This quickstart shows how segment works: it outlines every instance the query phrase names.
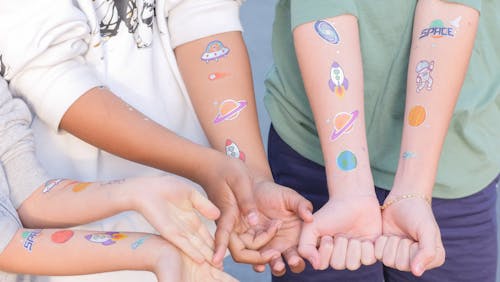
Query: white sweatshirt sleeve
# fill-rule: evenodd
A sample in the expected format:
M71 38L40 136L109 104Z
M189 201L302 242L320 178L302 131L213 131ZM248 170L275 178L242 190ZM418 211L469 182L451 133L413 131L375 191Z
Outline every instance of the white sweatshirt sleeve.
M35 1L23 0L0 0L0 52L3 74L9 82L14 95L22 96L30 105L41 120L50 125L52 129L57 130L62 117L71 104L87 91L94 87L101 85L93 69L86 64L83 56L87 50L90 37L90 31L85 14L75 6L74 1L60 0L39 0Z
M172 49L178 46L188 42L212 35L232 31L241 31L242 28L239 17L239 9L243 1L241 0L184 0L164 13L167 15L167 22L171 39ZM167 3L167 10L169 5Z
M9 196L13 206L17 209L25 199L33 193L33 191L43 184L48 178L35 157L33 136L29 127L31 120L31 115L25 103L19 99L13 99L8 91L7 86L4 80L0 78L0 160L5 176L9 189Z

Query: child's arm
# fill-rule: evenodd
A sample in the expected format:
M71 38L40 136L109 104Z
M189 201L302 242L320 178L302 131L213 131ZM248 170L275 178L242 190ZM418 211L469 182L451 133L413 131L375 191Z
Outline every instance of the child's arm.
M415 17L411 53L409 62L406 107L400 158L393 188L385 202L390 205L383 212L383 233L408 238L417 243L411 246L419 248L410 250L411 241L406 240L406 254L396 252L397 242L386 246L382 254L380 245L378 256L389 266L404 270L410 270L419 277L425 270L441 265L444 261L444 251L438 227L433 216L430 204L437 171L440 154L454 108L464 80L473 46L478 23L479 14L477 10L460 4L437 0L420 0L417 5Z
M181 137L152 121L133 109L109 90L98 87L101 83L94 68L88 65L85 58L88 48L92 48L99 42L91 42L89 36L98 32L98 26L94 26L84 12L85 8L93 9L92 5L88 3L81 7L71 2L42 0L35 3L26 1L15 3L11 1L0 1L0 38L0 47L1 73L10 83L10 87L29 102L38 116L54 130L64 129L90 144L124 158L186 177L200 184L217 204L223 201L219 199L231 199L232 209L223 209L222 216L228 224L219 224L219 234L229 234L232 230L234 218L240 218L240 213L253 225L257 216L257 210L251 189L251 185L246 167L239 163L214 150L200 146ZM218 248L222 250L227 247L227 240L220 239L221 235L216 235ZM201 29L205 25L197 25Z
M372 242L381 232L381 221L378 202L375 196L370 168L365 130L363 72L357 19L354 15L344 14L331 18L303 24L296 27L293 32L296 53L306 92L312 110L324 157L330 201L317 212L313 223L304 225L299 250L304 257L309 259L315 269L325 269L330 265L336 269L356 269L362 264L371 264L375 262ZM318 249L316 243L321 236L325 236Z
M158 278L160 282L169 281L236 281L231 277L206 263L198 264L193 262L165 240L155 235L144 233L98 232L48 229L42 230L35 230L21 229L14 236L9 244L0 255L0 270L15 273L39 275L77 275L124 270L141 270L154 272Z
M136 211L145 217L152 226L165 238L181 249L197 262L212 259L214 246L212 237L206 227L199 219L197 212L212 220L218 218L220 212L211 202L196 191L185 182L173 176L166 176L162 177L145 177L99 183L81 182L61 179L57 179L48 181L34 192L17 210L24 226L31 228L49 228L77 226L115 215L123 211L132 210Z
M281 237L262 250L273 249L284 252L296 245L299 232L300 232L300 220L311 221L310 207L309 203L293 191L285 187L274 184L259 130L250 64L245 44L241 32L233 31L206 37L180 45L175 50L176 57L195 110L212 146L232 158L238 159L246 164L249 169L252 178L254 195L261 213L269 219L278 219L284 222L296 222L282 227L276 237ZM236 261L255 264L265 262L235 248L230 248L233 256ZM301 265L302 258L295 253L289 252L288 261L292 258L295 262L290 266ZM284 268L284 264L272 263L273 270L280 273ZM218 252L216 259L222 259L223 252Z

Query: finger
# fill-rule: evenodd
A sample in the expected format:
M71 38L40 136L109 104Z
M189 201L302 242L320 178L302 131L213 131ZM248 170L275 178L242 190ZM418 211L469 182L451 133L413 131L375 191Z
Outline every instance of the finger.
M293 211L295 213L305 222L312 222L314 218L312 212L313 208L312 203L293 190L288 189L285 193L286 201L285 200L287 210Z
M317 243L319 235L316 231L314 225L309 223L310 224L304 224L302 232L300 236L298 251L301 256L306 259L310 262L314 269L317 269L319 262L319 254L316 248Z
M208 281L212 281L229 282L235 282L239 281L235 279L235 278L228 274L218 269L211 267L210 269L210 273L211 277L210 278L206 277ZM169 281L173 281L175 280L171 280Z
M250 180L248 176L238 177L235 182L230 187L237 201L239 210L243 214L247 221L249 225L253 226L258 224L259 218L259 214Z
M202 263L205 261L205 257L201 251L196 246L191 243L191 240L188 239L187 236L173 236L173 237L169 239L174 245L180 249L189 257L194 261L197 263ZM212 258L212 254L206 259L210 260Z
M272 273L274 276L279 277L283 276L286 272L286 266L281 256L280 256L271 260L270 264Z
M370 265L374 264L377 260L375 256L375 252L374 247L375 249L373 242L369 241L363 241L361 244L361 263L364 265Z
M343 237L335 237L334 240L333 249L330 264L333 269L340 270L344 270L346 267L346 258L348 243L348 239Z
M330 261L333 249L333 238L330 236L323 236L321 239L319 249L319 264L318 268L319 270L323 270L327 269L330 263Z
M381 261L383 257L383 253L385 246L386 243L388 239L388 237L384 235L382 235L378 237L375 243L375 247L374 252L375 250L375 256L377 260Z
M396 256L395 263L395 268L401 271L409 271L410 269L410 247L413 242L412 240L406 239L401 239L399 243Z
M191 199L190 199L194 208L202 215L208 219L212 220L216 220L220 215L220 211L210 200L205 197L200 193L194 190L193 190L191 194Z
M253 265L253 269L256 273L257 272L261 273L265 271L266 267L265 265Z
M206 245L207 244L214 252L215 248L215 243L214 239L212 235L205 224L201 224L197 231L200 236Z
M395 268L395 262L397 250L399 244L400 238L396 236L390 236L387 241L384 248L382 261L384 265L388 267Z
M205 240L196 234L197 235L191 234L190 233L187 237L191 245L198 250L206 261L211 262L214 254L214 251L211 245L206 245Z
M415 276L420 277L426 269L428 264L433 261L436 255L436 233L434 229L432 230L426 230L420 234L418 242L419 249L412 261L411 266L412 272Z
M290 269L293 273L300 273L304 271L305 267L305 263L301 256L300 256L296 247L292 247L290 248L289 248L283 252L283 255Z
M355 239L351 239L348 244L346 258L346 268L352 271L359 269L361 265L361 243L360 241Z
M215 253L212 262L216 265L221 264L224 258L227 249L229 244L230 235L233 229L235 220L233 216L227 213L221 216L217 223L217 228L215 234Z
M260 251L247 249L244 243L240 239L238 235L233 232L230 236L229 247L231 251L231 254L235 262L257 265L260 264L265 264L269 263L272 259L276 257L280 257L280 252L273 250L268 250L261 253Z
M251 249L256 250L261 248L271 241L277 233L282 223L278 220L273 220L267 230L262 230L256 233L252 232L253 233L248 233L240 234L239 236L241 240L244 244L247 249Z

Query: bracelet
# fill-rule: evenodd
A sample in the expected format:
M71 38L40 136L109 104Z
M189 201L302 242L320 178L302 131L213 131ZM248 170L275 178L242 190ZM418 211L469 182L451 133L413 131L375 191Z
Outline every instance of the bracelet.
M419 198L425 200L430 206L431 202L431 199L424 195L418 194L406 194L408 195L404 195L396 197L386 202L381 206L380 207L381 210L385 210L386 209L393 204L402 200L414 198Z

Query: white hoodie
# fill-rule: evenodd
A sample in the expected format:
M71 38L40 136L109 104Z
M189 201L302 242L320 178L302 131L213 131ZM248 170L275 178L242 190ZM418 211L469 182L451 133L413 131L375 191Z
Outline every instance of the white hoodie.
M134 176L158 174L162 172L114 156L96 148L57 128L66 110L81 96L94 87L104 85L126 102L153 120L182 136L203 145L209 145L194 112L176 62L173 49L181 44L218 33L240 30L239 10L242 0L155 0L112 0L0 0L0 74L8 80L12 93L26 101L35 115L32 126L37 146L36 153L41 163L51 176L90 181L122 178ZM84 227L93 229L131 231L152 231L142 218L126 214ZM48 281L155 281L129 275L91 276L85 278L52 278Z

